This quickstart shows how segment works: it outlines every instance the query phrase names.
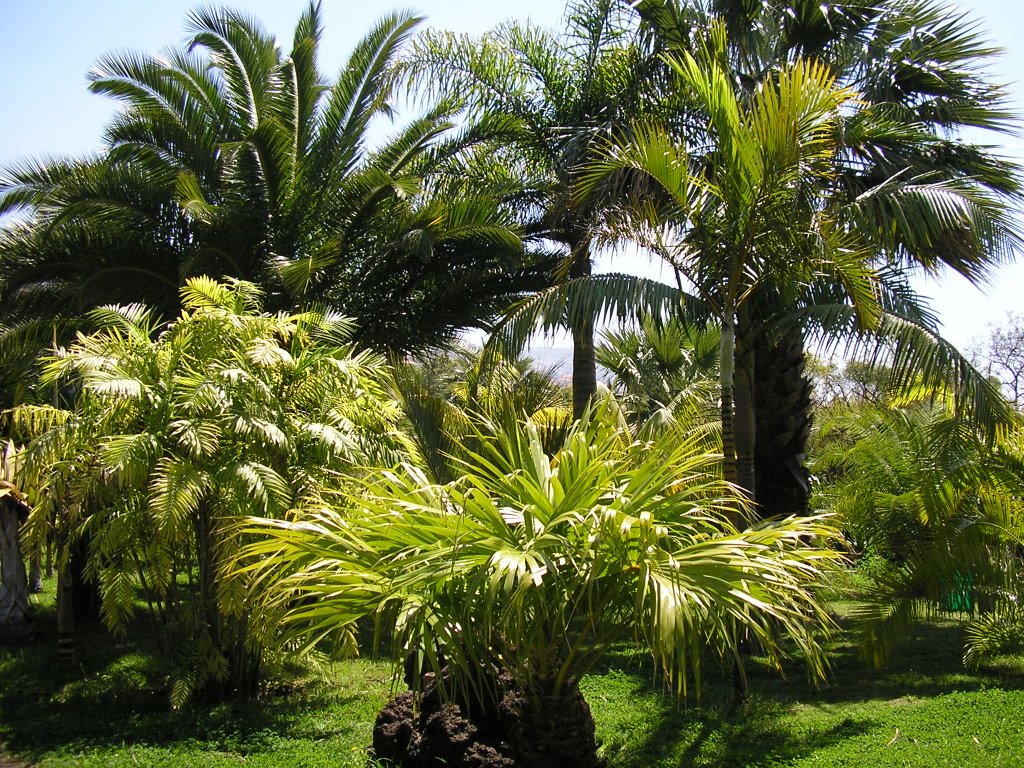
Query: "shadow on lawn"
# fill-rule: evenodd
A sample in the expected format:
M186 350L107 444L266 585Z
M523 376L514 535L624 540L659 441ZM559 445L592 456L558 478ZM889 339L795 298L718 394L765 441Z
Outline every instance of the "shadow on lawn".
M33 644L16 648L0 648L0 745L26 760L37 760L57 746L74 751L127 744L165 746L180 742L205 742L213 749L243 755L272 750L281 737L315 740L337 735L351 729L344 723L332 722L326 731L324 718L295 718L296 711L303 710L313 714L330 706L342 706L355 697L334 695L327 685L310 683L285 695L228 702L187 712L172 712L167 688L152 683L165 678L167 670L153 647L116 637L98 625L80 625L76 630L78 669L69 669L57 659L54 619L44 614L39 621L39 639ZM144 630L129 636L149 637Z
M593 684L598 691L617 675L630 677L632 688L620 688L620 694L638 701L646 695L648 702L645 721L623 722L605 733L605 752L613 768L646 768L653 765L662 766L736 768L783 765L874 731L880 722L856 706L841 714L840 709L866 702L935 697L950 693L999 688L1006 690L1024 689L1020 665L971 671L962 666L963 624L952 620L936 620L919 625L911 638L901 645L885 669L873 670L865 664L850 633L840 633L831 655L832 667L828 681L817 688L806 683L806 673L797 663L787 666L787 680L754 659L748 666L751 698L739 707L732 702L731 675L711 673L704 682L702 704L678 703L669 695L657 695L646 681L653 677L650 662L628 653L612 655L596 674L607 679ZM631 726L642 732L642 736L629 735Z
M615 768L646 768L651 765L676 764L680 766L714 766L722 768L737 768L784 764L845 740L868 732L875 724L870 718L855 719L847 718L838 724L809 733L795 734L780 724L782 712L770 702L758 701L753 706L730 712L707 710L694 715L692 723L680 722L680 715L668 712L640 749L632 750L615 761ZM680 725L687 741L685 745L680 744ZM673 755L677 756L674 762L669 762Z
M700 706L664 695L653 685L650 659L626 648L609 654L583 685L603 735L610 768L684 767L757 768L791 763L820 750L859 739L880 726L861 702L933 697L957 691L975 691L989 688L1024 689L1021 664L972 672L962 666L963 626L957 621L939 620L921 624L883 671L866 667L849 633L840 633L831 653L832 669L828 682L819 687L808 686L804 669L796 662L787 666L787 680L754 659L748 666L752 696L743 706L732 706L731 674L707 671ZM66 753L132 745L162 747L203 745L203 749L243 756L276 751L283 739L314 742L355 733L358 719L370 722L385 693L387 672L362 662L344 671L352 680L282 687L288 694L201 708L190 714L170 711L167 689L153 682L166 679L166 672L143 626L131 634L138 642L116 638L98 626L82 626L77 634L81 668L69 671L58 663L52 613L40 617L41 642L18 649L0 649L0 747L32 761L58 750ZM354 703L362 708L357 715L347 706ZM359 745L369 734L354 736Z

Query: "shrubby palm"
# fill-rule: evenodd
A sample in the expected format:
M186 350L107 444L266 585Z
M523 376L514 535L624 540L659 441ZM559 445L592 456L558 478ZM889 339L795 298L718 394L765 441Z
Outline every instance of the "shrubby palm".
M673 318L661 323L647 316L635 327L605 332L596 347L596 358L599 365L610 373L613 391L634 422L641 423L658 416L671 420L679 409L713 405L713 385L716 380L720 339L715 326L698 327L679 318Z
M705 435L633 441L614 401L602 401L577 422L554 452L545 452L537 427L524 420L509 426L477 421L478 446L460 461L461 476L445 484L432 483L420 467L404 466L374 476L335 501L336 509L314 512L294 521L254 521L253 530L266 536L246 550L267 589L270 611L310 648L326 634L352 632L355 620L369 613L396 622L395 638L403 653L421 653L449 694L472 707L487 708L501 672L509 675L523 700L517 716L528 724L525 733L510 736L512 753L526 765L594 765L595 755L565 753L582 739L559 731L558 723L577 722L567 709L579 681L615 641L635 640L650 648L668 679L683 694L693 679L698 685L704 652L731 659L744 632L775 664L792 641L816 674L823 663L817 637L829 624L811 589L820 567L834 556L812 544L831 534L821 518L790 519L739 532L729 521L741 501L718 476L718 459Z
M877 665L883 663L895 644L922 613L938 611L989 611L999 606L997 616L1004 620L1021 590L1020 578L1021 502L1020 441L1017 433L1005 434L994 448L975 427L954 415L941 403L922 402L902 407L866 404L834 409L820 429L814 471L825 479L816 502L836 512L838 522L856 551L871 558L878 588L862 597L868 604L858 613L864 630L864 654Z
M461 461L478 440L473 425L474 419L485 418L495 422L512 424L525 417L540 428L546 447L558 443L572 420L571 395L553 379L550 372L533 369L531 359L505 360L479 351L457 350L445 357L455 369L447 373L446 381L437 381L432 368L436 358L398 365L395 370L397 400L402 404L412 441L418 451L419 461L433 481L444 483L461 474Z
M259 312L260 292L253 284L194 278L182 291L183 314L158 335L153 314L137 305L96 309L90 317L101 328L47 363L44 381L68 380L79 392L71 413L26 406L19 414L23 421L52 422L27 448L25 476L38 498L29 523L33 536L42 537L55 525L65 566L73 542L89 537L87 571L99 581L104 622L122 630L133 614L136 590L141 589L162 636L178 656L172 698L178 706L200 692L216 697L254 692L260 681L264 646L248 627L252 597L245 579L231 576L225 568L241 544L236 524L250 514L282 518L317 500L342 470L377 462L391 463L403 443L393 435L398 407L385 394L387 378L381 359L348 346L352 322L334 314L317 311L272 315Z

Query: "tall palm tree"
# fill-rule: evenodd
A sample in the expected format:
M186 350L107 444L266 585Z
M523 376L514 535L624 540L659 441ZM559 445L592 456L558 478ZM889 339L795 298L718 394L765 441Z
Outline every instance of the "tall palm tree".
M629 194L622 217L622 231L657 251L675 270L681 282L700 298L721 326L720 355L721 412L725 478L753 492L753 467L742 445L753 438L753 424L733 419L744 410L734 408L737 326L749 314L751 297L766 284L777 285L808 280L808 275L825 274L844 286L865 326L876 324L879 311L871 271L863 265L862 243L835 228L828 198L822 194L833 178L839 126L852 101L853 92L838 87L830 73L821 65L801 60L780 70L774 79L763 81L749 102L737 101L727 73L718 62L726 38L722 27L698 57L665 58L678 75L679 88L697 113L707 115L708 124L680 140L661 125L644 127L606 147L603 159L588 169L585 185L599 185L618 173L631 188L639 176L645 195ZM645 191L652 185L659 193L654 199Z
M802 373L805 332L858 343L872 356L898 360L894 375L906 383L922 370L931 372L935 384L954 381L978 419L990 423L1008 416L995 393L956 350L940 338L937 323L902 277L908 270L952 268L974 282L984 280L992 266L1011 254L1017 243L1007 209L1019 199L1021 190L1015 165L958 135L963 128L1013 129L1004 91L986 76L984 64L996 53L967 18L936 3L917 0L855 1L824 4L799 0L764 2L645 0L635 4L656 49L690 51L725 26L727 43L720 56L740 101L753 98L759 83L781 66L801 56L827 65L841 85L856 90L860 116L845 122L845 147L830 190L847 201L840 227L869 234L885 294L885 313L878 328L867 338L856 331L848 306L833 289L821 286L802 294L772 288L757 292L738 328L739 362L737 372L743 382L759 382L742 399L756 408L757 440L759 499L768 515L807 508L806 472L802 467L810 410L809 383ZM753 456L754 442L745 451Z
M584 281L592 274L595 240L602 204L599 194L583 198L573 193L580 169L592 158L601 138L625 126L649 108L648 65L636 43L636 29L625 9L614 0L589 0L568 5L563 33L559 35L528 25L509 23L475 39L433 32L420 38L408 63L418 88L428 93L463 98L469 115L501 115L509 120L510 128L499 147L490 149L526 181L519 195L529 237L560 244L565 259L555 278L561 283ZM594 349L595 314L590 303L555 286L533 301L551 300L552 323L568 327L573 339L573 409L577 418L596 389ZM503 335L513 345L524 340L520 329Z

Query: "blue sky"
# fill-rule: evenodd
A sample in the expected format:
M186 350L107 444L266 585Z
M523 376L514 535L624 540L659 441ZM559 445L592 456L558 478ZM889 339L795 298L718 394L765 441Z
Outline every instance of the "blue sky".
M83 154L97 150L102 128L114 109L110 100L87 93L85 75L92 63L105 52L124 49L152 52L183 40L187 12L201 3L188 0L0 0L0 92L0 167L28 157ZM409 8L426 16L429 25L465 32L478 33L510 17L531 19L549 27L559 23L564 5L560 0L520 0L514 3L489 3L484 0L424 0L411 4L323 0L325 32L323 68L329 75L339 68L354 44L380 16L395 8ZM1017 263L1001 268L986 293L980 292L956 276L921 284L944 321L946 337L963 347L985 332L987 324L1000 322L1008 311L1024 311L1024 253ZM1024 116L1024 14L1015 0L963 0L954 6L975 18L994 43L1006 51L991 69L998 81L1012 84L1015 109ZM280 39L287 41L306 0L238 0L227 3L260 19ZM975 140L1000 145L1004 152L1024 160L1024 139L983 135ZM629 271L649 272L649 268L637 263ZM624 267L622 256L616 258L615 269Z

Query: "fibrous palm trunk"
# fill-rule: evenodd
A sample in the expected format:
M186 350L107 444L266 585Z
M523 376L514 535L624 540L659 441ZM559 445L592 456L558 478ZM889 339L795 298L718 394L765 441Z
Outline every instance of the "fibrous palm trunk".
M758 512L765 517L806 513L809 507L810 477L805 465L807 441L811 430L812 416L811 384L805 375L804 337L801 328L794 326L770 337L762 335L755 339L755 377L754 402L757 426L755 461Z
M571 684L558 694L552 693L552 685L541 685L528 696L505 674L493 679L494 690L484 698L471 704L455 699L446 701L432 682L420 695L408 690L392 699L378 715L373 732L373 750L377 758L402 768L426 768L443 765L453 768L597 768L603 763L598 756L594 722L589 707L575 684Z

